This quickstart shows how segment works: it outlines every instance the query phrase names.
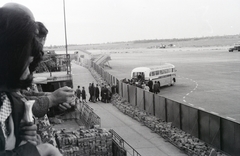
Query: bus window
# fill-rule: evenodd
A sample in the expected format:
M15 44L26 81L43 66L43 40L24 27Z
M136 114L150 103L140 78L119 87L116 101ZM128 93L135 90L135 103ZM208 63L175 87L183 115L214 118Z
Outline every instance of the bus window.
M156 75L159 75L160 72L158 71L156 71Z
M135 78L136 76L136 74L137 73L133 72L133 76L131 77Z
M151 72L153 77L154 75L155 77L155 72Z

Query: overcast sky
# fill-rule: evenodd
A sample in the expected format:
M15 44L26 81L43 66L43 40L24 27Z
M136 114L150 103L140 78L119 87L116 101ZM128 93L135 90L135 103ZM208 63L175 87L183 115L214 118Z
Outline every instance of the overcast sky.
M161 39L180 38L197 37L223 35L231 35L240 34L240 0L65 0L67 28L67 36L68 44L84 44L101 43L121 41L127 41L149 39ZM16 2L27 6L33 13L36 20L44 23L49 31L49 32L45 46L54 45L64 45L65 43L63 7L63 0L0 0L0 6L2 6L8 2Z

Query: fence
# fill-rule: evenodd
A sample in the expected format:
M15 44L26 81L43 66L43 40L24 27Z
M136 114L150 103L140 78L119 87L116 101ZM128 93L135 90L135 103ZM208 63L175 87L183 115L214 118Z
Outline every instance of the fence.
M183 104L152 93L151 92L147 92L142 89L135 86L130 85L126 84L119 80L115 77L111 75L102 68L96 64L92 63L92 68L106 80L109 84L117 86L119 95L124 98L132 105L137 107L141 110L143 110L150 114L155 116L167 122L172 122L173 126L174 126L198 138L216 148L226 153L231 155L236 156L240 155L240 123L231 120L211 113L206 111Z
M114 144L113 149L113 155L116 156L127 156L127 154L128 152L128 155L135 156L141 156L134 148L123 139L112 129L110 129L109 132L112 133L113 137L113 144L114 142L113 146ZM129 150L126 150L127 149Z
M85 103L79 103L78 108L78 109L80 113L80 120L81 118L87 128L92 128L96 125L97 125L101 126L101 122L100 117L96 114L95 114L93 110L90 106Z

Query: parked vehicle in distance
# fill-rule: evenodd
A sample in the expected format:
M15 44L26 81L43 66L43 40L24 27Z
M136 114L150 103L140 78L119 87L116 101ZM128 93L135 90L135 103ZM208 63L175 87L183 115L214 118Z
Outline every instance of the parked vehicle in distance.
M156 81L160 81L161 86L170 85L174 85L174 84L176 81L176 71L175 66L169 63L164 63L156 66L146 67L138 67L133 69L131 73L131 77L132 79L136 79L140 77L139 76L147 83L149 80Z
M234 52L232 51L236 50L240 52L240 44L235 44L233 48L229 48L229 52Z

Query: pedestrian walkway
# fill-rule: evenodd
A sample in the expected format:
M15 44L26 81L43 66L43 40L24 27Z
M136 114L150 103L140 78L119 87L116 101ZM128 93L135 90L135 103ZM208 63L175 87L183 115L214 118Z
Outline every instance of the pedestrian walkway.
M186 154L168 142L167 142L161 137L157 134L151 132L151 130L137 121L119 111L117 108L110 103L105 103L99 102L95 103L87 102L93 108L95 113L101 118L101 128L112 129L118 133L121 137L143 156L186 156ZM74 91L78 85L85 87L87 95L87 101L89 97L88 90L89 83L93 82L96 84L95 80L89 71L85 68L76 64L72 64L73 83Z

